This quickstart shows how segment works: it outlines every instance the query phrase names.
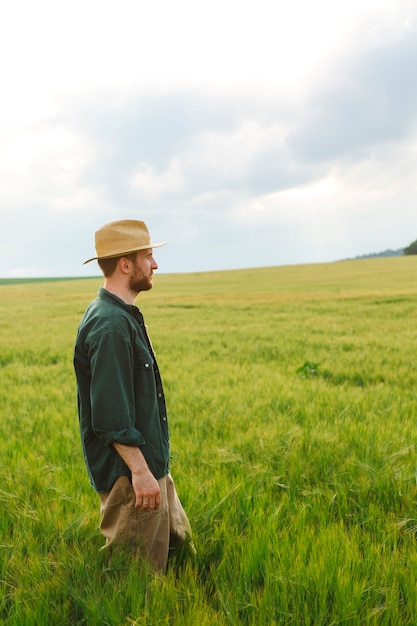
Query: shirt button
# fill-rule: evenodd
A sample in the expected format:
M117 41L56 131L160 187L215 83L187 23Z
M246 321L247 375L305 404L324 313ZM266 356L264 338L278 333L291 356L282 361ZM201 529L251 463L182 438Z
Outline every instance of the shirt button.
M164 415L163 417L163 421L166 421L167 419Z
M160 393L158 393L158 397L161 398L162 396L162 394Z
M149 368L150 367L148 363L145 363L144 367L145 365L145 368Z

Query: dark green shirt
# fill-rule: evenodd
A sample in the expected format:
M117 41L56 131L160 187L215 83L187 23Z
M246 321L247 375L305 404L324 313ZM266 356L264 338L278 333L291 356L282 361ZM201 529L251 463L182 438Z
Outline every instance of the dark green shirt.
M169 438L165 400L160 376L155 357L147 333L142 314L136 306L127 304L101 286L97 297L88 307L79 325L74 354L74 364L76 375L80 430L84 456L91 483L98 492L109 490L117 477L122 475L131 476L130 470L113 446L113 442L140 447L151 471L157 480L169 472Z

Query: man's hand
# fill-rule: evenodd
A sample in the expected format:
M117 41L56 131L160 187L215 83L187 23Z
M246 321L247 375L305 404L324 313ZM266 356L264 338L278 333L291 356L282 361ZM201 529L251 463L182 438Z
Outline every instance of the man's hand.
M155 510L159 508L161 502L160 489L158 481L154 477L148 469L146 473L132 473L132 485L135 492L136 500L135 505L138 509L143 511L150 510Z
M127 446L114 441L113 446L128 466L132 474L132 484L135 494L136 500L135 505L140 511L155 510L159 508L161 501L160 489L159 484L151 472L139 447Z

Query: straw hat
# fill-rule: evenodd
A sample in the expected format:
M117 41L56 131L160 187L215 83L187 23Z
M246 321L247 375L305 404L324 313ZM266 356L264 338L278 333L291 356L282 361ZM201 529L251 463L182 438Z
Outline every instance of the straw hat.
M97 256L91 258L84 262L83 265L99 258L108 258L121 256L145 249L163 246L167 242L157 243L151 243L149 231L143 221L135 220L122 220L111 222L106 224L96 231L95 236L95 245Z

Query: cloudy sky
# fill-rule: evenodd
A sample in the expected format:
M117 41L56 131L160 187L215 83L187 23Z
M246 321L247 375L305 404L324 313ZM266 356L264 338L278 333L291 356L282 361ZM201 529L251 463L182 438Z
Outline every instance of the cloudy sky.
M83 267L82 261L94 255L94 230L114 219L145 219L154 240L170 242L156 254L161 272L181 272L330 261L409 245L417 236L417 2L409 0L182 0L12 0L0 8L0 277L98 275L95 263Z

